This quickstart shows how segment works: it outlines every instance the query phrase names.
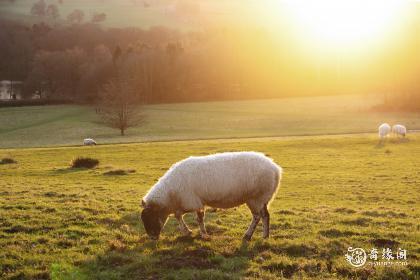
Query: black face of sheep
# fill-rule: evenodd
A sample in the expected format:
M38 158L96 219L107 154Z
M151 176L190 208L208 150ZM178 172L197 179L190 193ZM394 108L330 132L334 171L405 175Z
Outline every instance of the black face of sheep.
M141 218L147 233L151 239L156 240L158 239L162 229L166 221L168 216L165 212L160 209L156 207L145 207L141 214Z

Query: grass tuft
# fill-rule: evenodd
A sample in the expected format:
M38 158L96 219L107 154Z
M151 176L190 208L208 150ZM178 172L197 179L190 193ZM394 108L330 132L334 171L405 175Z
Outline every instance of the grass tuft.
M4 158L0 160L0 164L15 164L18 162L16 161L12 158Z
M82 168L91 169L95 167L99 164L99 160L93 158L85 157L78 157L71 162L71 168Z

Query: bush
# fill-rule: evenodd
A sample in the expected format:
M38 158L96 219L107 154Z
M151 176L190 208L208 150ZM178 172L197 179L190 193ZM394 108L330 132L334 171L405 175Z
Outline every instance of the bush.
M0 164L13 164L17 163L14 159L10 158L4 158L0 160Z
M99 160L87 157L78 157L71 162L71 168L85 168L90 169L95 167L99 164Z

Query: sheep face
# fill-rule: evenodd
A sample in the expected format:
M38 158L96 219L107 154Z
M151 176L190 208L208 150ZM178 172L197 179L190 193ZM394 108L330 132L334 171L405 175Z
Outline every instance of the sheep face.
M160 207L145 207L141 214L141 218L147 233L151 239L156 240L158 239L162 229L168 217L168 215L165 210L158 208Z

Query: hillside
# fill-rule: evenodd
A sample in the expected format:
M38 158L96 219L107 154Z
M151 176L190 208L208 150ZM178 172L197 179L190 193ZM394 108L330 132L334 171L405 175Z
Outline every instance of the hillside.
M97 140L99 144L153 141L162 141L186 139L230 138L305 135L340 134L352 133L375 132L379 124L384 122L405 124L411 130L420 129L420 113L385 113L373 112L369 109L379 100L374 96L350 96L335 96L238 101L149 105L145 107L148 122L142 127L129 129L126 136L120 137L118 131L105 127L99 123L99 119L93 108L81 106L52 106L5 108L0 108L0 147L36 147L74 145L80 145L85 137L91 137Z

